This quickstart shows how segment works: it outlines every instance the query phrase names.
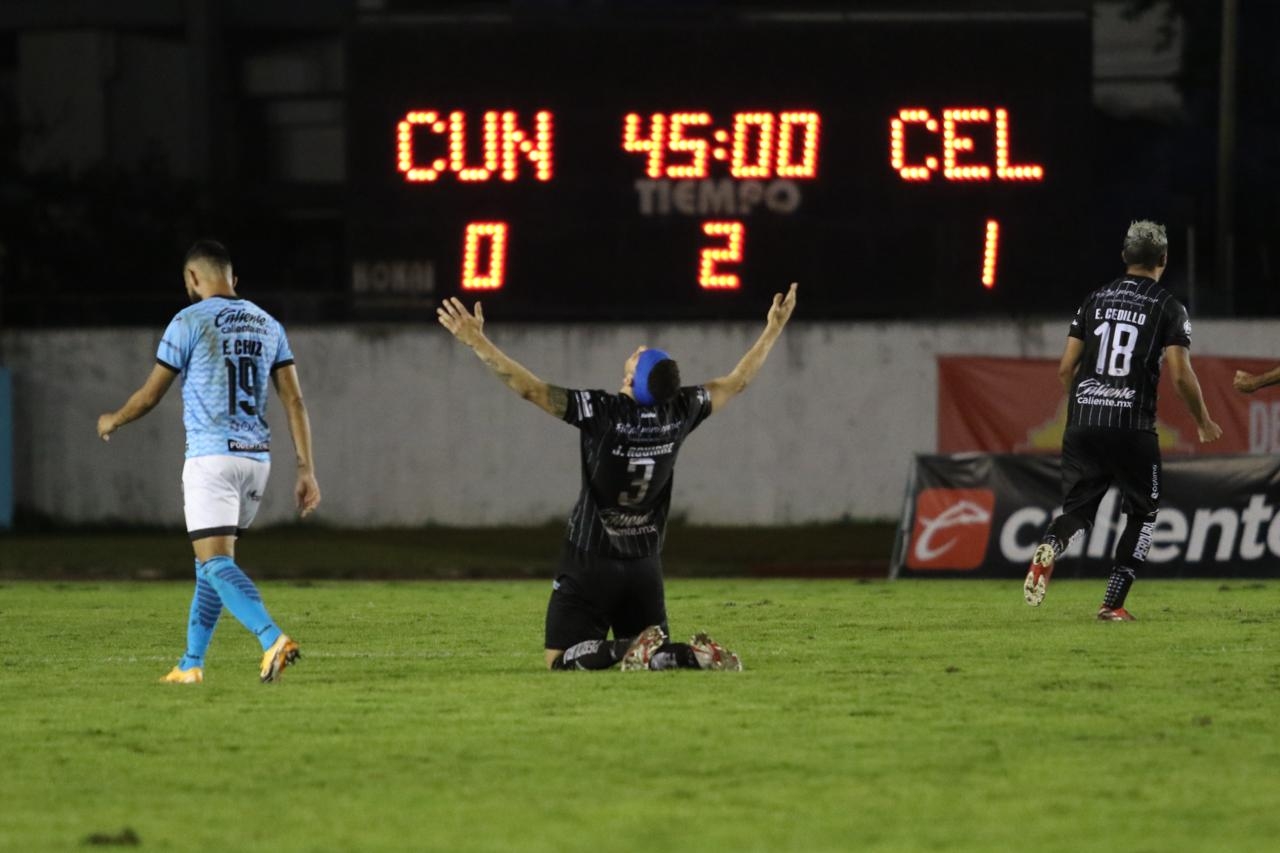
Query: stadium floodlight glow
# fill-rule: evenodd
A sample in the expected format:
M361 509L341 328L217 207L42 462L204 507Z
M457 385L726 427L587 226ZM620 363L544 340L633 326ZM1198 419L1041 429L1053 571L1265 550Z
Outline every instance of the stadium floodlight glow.
M492 291L501 289L504 284L506 265L508 226L506 222L472 222L465 227L461 289L465 291ZM487 255L487 264L484 270L480 271L480 256L483 250Z

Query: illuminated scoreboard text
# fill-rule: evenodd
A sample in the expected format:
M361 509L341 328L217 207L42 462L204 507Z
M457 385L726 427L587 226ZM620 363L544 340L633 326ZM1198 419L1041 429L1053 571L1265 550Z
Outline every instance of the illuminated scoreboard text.
M1086 163L1062 131L1071 121L1088 122L1087 28L1058 21L1054 40L1039 36L1032 52L1018 26L990 27L973 39L949 38L941 26L925 37L903 27L851 25L806 31L705 34L688 54L685 34L656 30L641 38L697 59L684 75L672 66L638 70L624 61L627 31L592 33L583 76L572 61L573 33L513 30L491 55L511 56L511 66L478 60L482 29L420 34L450 61L417 69L407 36L380 31L358 39L352 108L359 130L350 146L354 201L350 228L353 277L399 263L430 264L435 294L474 292L518 317L736 316L759 313L760 298L797 279L805 283L807 303L832 317L1016 310L1073 301L1072 265L1061 263L1061 241L1082 233ZM953 73L928 75L893 54L894 39L951 53ZM790 61L753 69L730 62L752 41L788 45ZM1053 68L1060 99L1048 104L1040 88ZM839 66L859 74L823 75Z

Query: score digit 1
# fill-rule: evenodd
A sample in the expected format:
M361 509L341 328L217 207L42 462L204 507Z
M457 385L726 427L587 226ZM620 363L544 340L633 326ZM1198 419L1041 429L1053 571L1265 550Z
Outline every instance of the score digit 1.
M702 231L707 237L724 237L724 243L720 246L703 248L700 253L699 284L703 289L720 290L737 290L742 285L738 274L719 272L719 264L739 264L743 259L743 249L745 237L745 225L738 221L707 221L702 224Z
M505 282L506 252L508 227L506 222L475 222L467 224L464 237L461 289L465 291L491 291L501 289ZM482 253L486 261L482 268L481 259Z
M985 226L985 234L981 282L985 289L991 290L995 287L999 244L999 233L1000 229L999 222L994 219L987 219Z

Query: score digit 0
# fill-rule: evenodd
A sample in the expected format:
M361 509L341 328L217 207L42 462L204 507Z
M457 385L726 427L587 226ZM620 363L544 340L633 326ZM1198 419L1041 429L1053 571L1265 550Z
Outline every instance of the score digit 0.
M505 278L508 225L504 222L472 222L465 227L461 287L463 291L493 291L503 288ZM486 263L482 271L480 262L482 251L486 258Z

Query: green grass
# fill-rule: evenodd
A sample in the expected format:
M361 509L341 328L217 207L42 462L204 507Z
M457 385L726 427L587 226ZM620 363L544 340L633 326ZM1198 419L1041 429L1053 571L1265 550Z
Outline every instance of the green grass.
M1039 611L1023 606L1017 582L673 580L668 590L673 627L685 634L705 626L744 657L744 673L548 673L541 669L540 637L546 582L262 584L272 613L303 643L304 657L279 686L256 684L257 644L225 614L214 641L204 686L171 688L154 683L179 653L189 591L186 583L0 584L0 850L80 850L92 834L117 840L129 829L148 850L735 851L1218 851L1273 850L1280 834L1279 583L1140 582L1129 602L1141 622L1103 625L1091 621L1103 582L1057 582Z

